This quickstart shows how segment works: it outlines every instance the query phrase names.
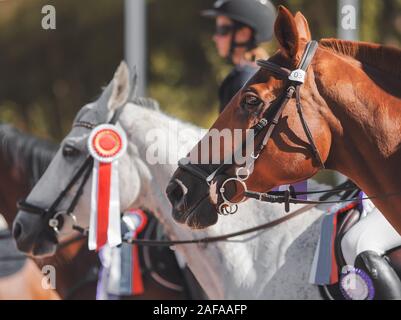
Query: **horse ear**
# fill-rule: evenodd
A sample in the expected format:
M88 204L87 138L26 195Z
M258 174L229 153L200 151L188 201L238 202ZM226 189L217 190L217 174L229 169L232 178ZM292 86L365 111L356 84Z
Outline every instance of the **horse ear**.
M278 11L278 15L275 24L274 29L275 35L280 45L282 50L286 56L293 60L296 59L299 48L299 35L295 19L292 14L288 9L283 6L279 6Z
M159 103L155 100L151 98L145 97L139 97L137 94L137 83L138 76L137 71L135 65L131 72L132 76L130 77L131 81L131 91L129 101L140 106L153 110L158 111L160 111L160 107Z
M130 78L130 72L127 64L123 61L122 61L114 75L112 82L112 92L108 101L107 106L109 111L113 112L124 105L129 99L131 94L132 86Z
M131 89L129 97L129 101L133 101L137 95L138 79L138 75L137 70L135 65L131 70L130 83L130 87Z
M305 17L301 12L297 12L295 16L295 20L297 28L299 34L299 38L308 42L312 40L312 38L308 23L307 19Z

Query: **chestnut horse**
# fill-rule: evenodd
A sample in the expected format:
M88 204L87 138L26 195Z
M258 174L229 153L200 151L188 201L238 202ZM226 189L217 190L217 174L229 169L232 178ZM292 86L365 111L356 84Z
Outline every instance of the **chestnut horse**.
M375 204L397 231L401 232L401 179L399 167L401 158L401 51L395 48L374 44L327 39L318 42L318 48L307 72L305 82L301 87L300 98L304 118L309 128L318 153L326 168L338 171L350 178L370 196ZM321 163L317 161L312 146L299 117L294 97L289 97L289 101L280 117L268 143L254 164L253 172L245 183L251 191L265 192L279 185L295 183L310 178L322 168ZM270 106L277 104L283 96L288 80L262 68L255 75L235 96L211 128L217 130L249 129L259 122ZM219 186L218 176L211 184L213 188L188 171L181 168L175 172L167 191L173 206L173 215L178 222L185 223L194 228L203 228L216 223L218 207L223 201L217 193ZM280 6L274 32L281 49L267 61L294 71L299 64L304 53L307 43L311 41L311 35L306 18L299 12L294 16L285 8ZM212 150L208 133L189 155L198 153L204 145L209 146L209 154L220 154L220 159L234 150ZM209 164L202 165L192 164L211 174L218 166ZM233 201L242 197L243 189L231 187ZM224 177L235 177L235 166L231 165L224 173ZM255 145L259 145L264 135L263 131L255 140Z

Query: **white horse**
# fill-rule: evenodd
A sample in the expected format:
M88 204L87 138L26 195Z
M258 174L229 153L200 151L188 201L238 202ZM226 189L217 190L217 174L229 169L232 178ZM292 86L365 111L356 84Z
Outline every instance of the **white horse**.
M220 218L217 224L203 231L193 231L174 222L171 216L171 206L165 194L166 185L175 169L177 161L199 140L199 129L193 126L170 117L160 112L126 102L134 85L126 65L122 62L112 81L98 100L83 107L74 120L94 124L104 123L109 120L117 109L125 105L119 117L118 124L126 133L128 140L127 153L119 159L120 195L122 211L135 207L144 206L153 211L164 227L171 239L187 239L220 235L252 227L283 216L284 210L282 206L249 201L241 205L235 216ZM220 242L206 245L180 245L174 246L185 258L187 263L210 299L322 299L318 287L309 283L309 275L320 232L320 220L326 208L312 208L304 214L266 231L239 237L229 242ZM64 140L59 151L46 172L28 197L26 201L43 208L48 208L66 185L88 154L86 144L90 131L82 127L74 127ZM37 255L52 254L56 245L52 240L46 223L37 215L20 210L14 225L14 235L21 250ZM91 183L87 183L75 211L79 225L88 227L91 189ZM158 136L155 132L163 133L164 140L164 148L157 148L157 157L168 159L168 163L149 164L148 159L152 153L149 138ZM76 191L74 187L58 206L58 211L66 210ZM295 210L304 206L294 204L290 209ZM59 241L65 240L66 236L59 236Z

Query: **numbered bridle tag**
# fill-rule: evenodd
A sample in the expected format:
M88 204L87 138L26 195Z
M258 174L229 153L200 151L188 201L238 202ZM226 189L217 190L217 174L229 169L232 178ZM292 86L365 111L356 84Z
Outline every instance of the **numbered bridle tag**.
M304 83L305 81L306 76L306 72L305 71L301 69L297 69L297 70L292 71L290 75L289 76L289 80L292 81L298 82L300 83Z

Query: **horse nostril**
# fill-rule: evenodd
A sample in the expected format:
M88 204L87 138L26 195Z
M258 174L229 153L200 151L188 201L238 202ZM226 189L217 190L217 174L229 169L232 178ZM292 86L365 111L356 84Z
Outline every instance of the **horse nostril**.
M22 233L22 227L20 223L16 222L15 221L13 228L13 236L15 240L18 240Z

